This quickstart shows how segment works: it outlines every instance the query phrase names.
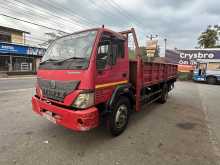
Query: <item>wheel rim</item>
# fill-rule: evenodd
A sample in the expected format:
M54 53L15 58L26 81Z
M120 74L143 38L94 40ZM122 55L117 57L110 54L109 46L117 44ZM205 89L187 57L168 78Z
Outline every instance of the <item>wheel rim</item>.
M126 105L120 105L117 110L115 118L115 124L116 128L120 129L120 128L124 127L127 121L127 117L128 109Z
M216 80L214 79L216 78L211 78L213 77L209 78L208 77L208 82L212 84L214 84Z

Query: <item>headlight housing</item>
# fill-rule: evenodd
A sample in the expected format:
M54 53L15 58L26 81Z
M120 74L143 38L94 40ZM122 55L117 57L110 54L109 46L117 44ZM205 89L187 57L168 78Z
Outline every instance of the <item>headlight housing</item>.
M80 93L76 99L75 100L73 104L73 107L81 109L84 109L90 107L94 105L94 94L93 92L91 93Z
M36 91L36 95L40 97L40 99L43 95L43 93L39 85L37 84L36 84L35 89Z

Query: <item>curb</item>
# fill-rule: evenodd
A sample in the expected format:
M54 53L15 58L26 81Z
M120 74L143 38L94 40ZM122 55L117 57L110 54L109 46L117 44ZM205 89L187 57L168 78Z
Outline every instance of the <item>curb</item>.
M0 80L10 80L23 79L36 79L37 76L14 76L16 77L12 76L8 76L10 77L0 77Z

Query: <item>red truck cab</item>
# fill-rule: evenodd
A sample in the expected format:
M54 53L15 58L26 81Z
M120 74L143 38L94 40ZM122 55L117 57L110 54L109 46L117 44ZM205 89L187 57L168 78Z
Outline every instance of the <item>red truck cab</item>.
M137 58L136 61L129 61L128 44L128 34L132 33L135 40L136 38L134 30L127 31L119 33L114 32L105 28L97 28L71 34L60 38L56 40L50 45L43 58L37 73L36 94L32 98L32 103L33 111L55 123L76 131L82 131L89 130L98 126L102 117L105 116L105 119L108 123L110 130L113 135L118 135L123 132L127 125L130 112L134 109L138 111L143 100L143 90L146 84L139 80L145 79L142 75L143 64L138 53L138 46L136 41ZM155 92L156 97L147 99L148 102L164 98L165 100L164 89L166 83L166 94L171 88L175 80L176 67L173 67L173 75L169 78L164 76L160 81L148 84L148 90L150 85L155 86L152 91L144 91L151 94Z

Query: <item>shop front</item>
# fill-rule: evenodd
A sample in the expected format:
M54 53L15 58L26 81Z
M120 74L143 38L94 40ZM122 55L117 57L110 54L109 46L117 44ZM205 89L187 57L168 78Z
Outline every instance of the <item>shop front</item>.
M218 48L211 48L209 49L184 49L178 50L180 49L171 50L167 49L166 52L165 57L167 62L170 63L176 64L178 65L178 69L179 79L192 79L193 73L193 71L195 68L198 60L213 60L220 59L220 49ZM211 64L210 65L210 66L213 65L213 67L217 67L215 63Z
M26 73L34 73L36 72L41 59L45 51L45 49L41 48L33 47L22 45L13 44L7 43L1 43L0 41L0 72L3 73L11 74L13 73L17 74Z

